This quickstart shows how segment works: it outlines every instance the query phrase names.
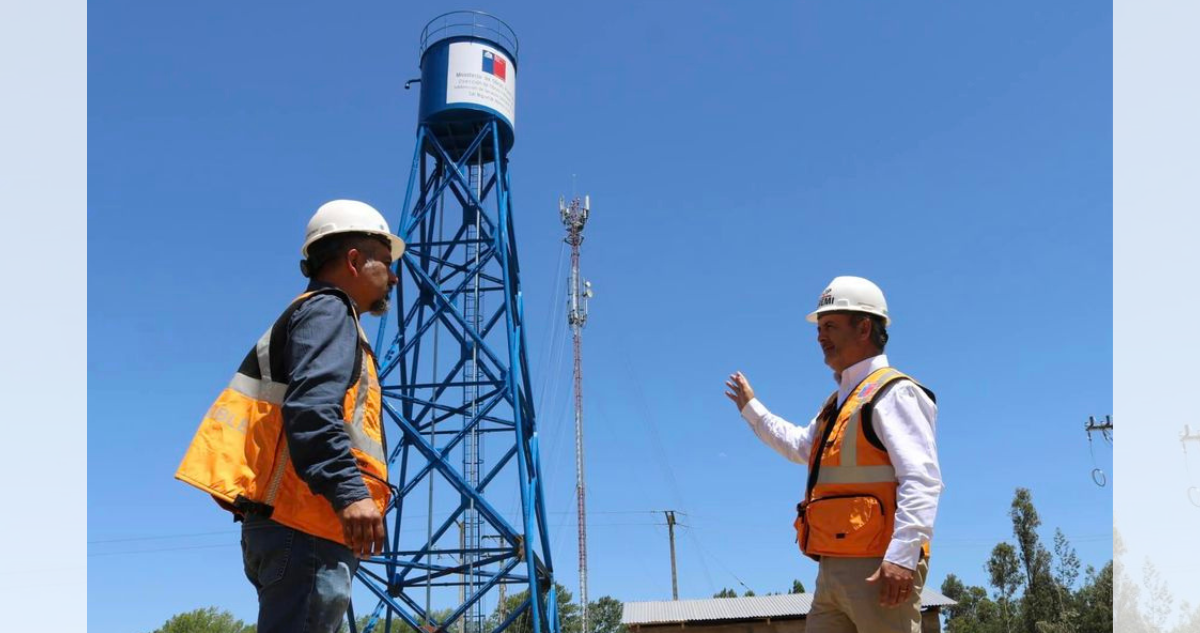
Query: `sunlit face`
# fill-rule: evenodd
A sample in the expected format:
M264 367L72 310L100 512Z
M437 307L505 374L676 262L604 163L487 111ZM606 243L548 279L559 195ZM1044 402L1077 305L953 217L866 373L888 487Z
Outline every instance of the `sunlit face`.
M840 372L870 355L871 347L868 342L869 334L862 333L863 321L856 328L851 321L851 315L844 313L827 313L819 317L817 327L817 340L822 350L826 365L836 372Z
M390 246L379 240L364 240L359 251L365 262L361 264L359 277L362 287L362 296L366 299L365 304L369 313L376 316L384 315L389 309L388 298L398 279L392 268L392 262Z

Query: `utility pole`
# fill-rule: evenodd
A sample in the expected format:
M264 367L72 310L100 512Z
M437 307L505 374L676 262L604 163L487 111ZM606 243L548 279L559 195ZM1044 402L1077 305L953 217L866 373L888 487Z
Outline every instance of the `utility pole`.
M672 585L672 590L673 600L678 600L677 570L676 563L674 527L676 523L675 512L667 509L664 513L666 517L669 534L671 567Z
M568 205L560 196L560 217L567 230L567 236L564 241L571 246L571 271L568 283L569 305L568 320L573 336L574 366L573 370L577 477L578 544L581 616L581 633L590 633L588 613L585 481L583 429L582 368L582 331L588 316L588 299L592 298L591 283L581 280L579 269L580 249L583 239L583 231L590 212L590 197L585 195L582 203L576 195Z
M1114 427L1111 415L1106 415L1103 422L1097 422L1094 416L1089 416L1085 430L1090 434L1098 431L1103 433L1107 436L1113 431Z
M1200 445L1200 431L1193 433L1188 425L1185 425L1183 431L1180 436L1180 440L1184 453L1185 467L1188 477L1188 483L1187 496L1189 501L1195 506L1200 507L1200 488L1196 485L1191 472L1188 451L1188 442L1195 442Z
M1085 430L1089 443L1089 451L1091 455L1094 467L1092 473L1092 478L1095 484L1102 487L1107 484L1107 478L1103 470L1096 465L1096 461L1092 444L1093 433L1100 433L1106 442L1111 445L1114 431L1114 427L1111 415L1106 415L1103 421L1099 422L1093 416L1089 416L1085 426Z
M1182 444L1185 454L1187 450L1187 442L1191 441L1200 444L1200 431L1192 433L1189 426L1185 425L1183 431L1180 436L1181 446Z

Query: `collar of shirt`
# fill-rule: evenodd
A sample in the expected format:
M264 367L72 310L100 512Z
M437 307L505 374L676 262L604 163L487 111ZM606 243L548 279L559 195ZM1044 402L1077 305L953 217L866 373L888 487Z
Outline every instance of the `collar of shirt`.
M882 368L889 367L888 358L883 354L862 360L851 366L839 374L834 373L834 380L839 383L838 392L838 406L841 406L852 390L868 376L875 371Z
M312 292L329 288L337 288L335 285L322 281L311 279L306 289L306 292Z
M305 291L306 292L315 292L327 289L333 289L338 291L345 297L347 301L353 301L345 290L334 284L314 279L311 279ZM361 319L361 314L356 310L355 314L357 314Z

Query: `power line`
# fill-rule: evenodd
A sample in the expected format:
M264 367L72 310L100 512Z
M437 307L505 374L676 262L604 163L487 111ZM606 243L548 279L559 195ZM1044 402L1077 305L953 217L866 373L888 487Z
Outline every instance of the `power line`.
M152 535L90 540L86 543L92 545L177 539L201 537L220 535L231 535L240 534L240 529L235 528L231 530L225 530L189 533ZM593 515L635 515L639 514L656 515L661 512L657 510L625 510L605 511L589 511ZM663 525L657 522L641 523L607 524L599 524L605 526L614 525ZM573 514L575 511L553 511L546 514L551 515L562 515ZM426 515L413 514L408 517L412 519L424 518ZM415 531L415 528L403 531Z
M752 591L732 570L706 548L701 545L697 539L693 537L693 541L702 554L708 556L730 575L740 585L748 591ZM687 534L691 535L693 530L689 529Z

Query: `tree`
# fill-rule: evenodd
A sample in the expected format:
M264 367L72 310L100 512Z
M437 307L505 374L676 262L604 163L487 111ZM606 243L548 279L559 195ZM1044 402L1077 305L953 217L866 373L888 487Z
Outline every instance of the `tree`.
M1149 604L1147 610L1146 618L1152 630L1162 631L1171 611L1174 599L1165 581L1157 571L1157 567L1147 558L1143 567L1143 585L1149 594Z
M977 586L967 586L953 572L946 577L941 587L941 592L959 604L946 607L943 611L947 619L946 630L950 633L1003 633L1004 626L995 603L988 599L986 590Z
M739 596L736 591L729 588L724 588L717 593L712 596L715 598L734 598Z
M234 617L230 612L212 606L174 615L153 633L255 633L256 625L248 625L241 620Z
M394 613L391 622L391 633L416 633L414 629ZM364 633L371 619L371 614L358 616L355 620L355 630L359 633ZM440 610L436 609L432 610L430 615L434 621L443 622L453 613L452 609L447 608ZM386 615L381 615L376 621L371 633L381 633L385 632ZM343 621L339 628L337 633L349 633L350 629L347 623ZM457 627L452 625L451 629L457 631Z
M789 593L794 594L800 594L806 592L804 585L799 579L793 581L792 587Z
M1037 622L1052 623L1058 620L1058 614L1063 612L1051 574L1051 555L1040 542L1037 529L1042 524L1033 503L1031 492L1025 488L1018 488L1011 505L1010 514L1021 560L1025 574L1025 593L1022 599L1022 610L1025 632L1038 633Z
M743 597L752 597L756 596L755 592L751 589L747 589L745 593L744 592Z
M1118 531L1114 527L1114 568L1112 580L1113 586L1113 631L1122 631L1122 633L1142 633L1149 630L1139 609L1139 587L1128 578L1121 557L1125 554L1126 550Z
M1185 602L1180 605L1181 616L1181 621L1174 630L1175 633L1193 633L1200 632L1200 607L1193 610L1189 604Z
M1062 531L1056 528L1054 540L1055 568L1055 580L1063 587L1069 590L1073 590L1080 571L1081 563L1074 548L1070 545Z
M627 633L628 629L621 621L623 613L623 606L620 601L609 596L604 596L589 604L588 614L591 633Z
M560 629L561 633L580 633L581 629L580 612L579 605L573 602L573 594L560 584L555 583ZM501 613L510 614L519 608L529 598L529 591L525 590L507 597L492 616L493 623L491 628L503 621ZM532 633L532 609L528 609L505 630L512 633ZM544 594L539 604L546 605L546 598ZM546 618L546 614L543 607L542 617Z
M1077 589L1080 560L1061 530L1056 530L1053 556L1041 543L1037 530L1041 523L1029 490L1018 487L1009 511L1017 544L1002 543L995 545L985 566L990 584L995 590L994 602L983 588L966 586L955 574L948 574L940 591L959 604L944 609L947 633L1065 633L1103 631L1120 631L1124 633L1149 633L1145 618L1139 610L1139 588L1128 580L1120 560L1126 549L1114 528L1114 559L1098 571L1088 566L1083 584ZM1150 571L1145 580L1160 612L1151 614L1155 623L1166 622L1173 599L1153 567L1149 566ZM1173 633L1200 633L1200 629L1177 629ZM1200 625L1200 609L1193 618ZM1191 608L1184 608L1184 619Z
M1098 572L1090 566L1086 571L1084 584L1076 594L1076 602L1079 607L1079 631L1114 631L1114 589L1113 580L1114 566L1112 560Z
M1006 631L1011 631L1012 603L1012 597L1024 580L1020 570L1020 562L1013 546L1008 543L1000 543L995 546L985 567L989 575L989 582L996 591L996 602L1000 605Z

